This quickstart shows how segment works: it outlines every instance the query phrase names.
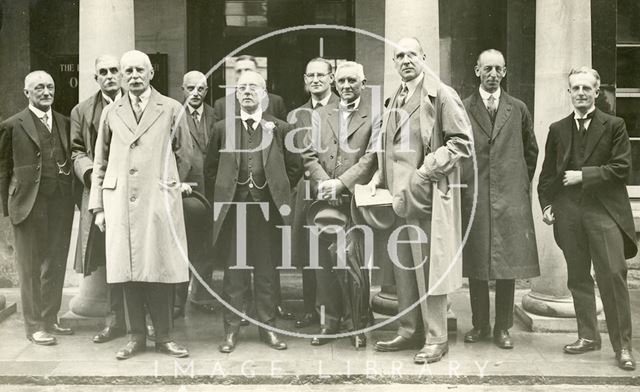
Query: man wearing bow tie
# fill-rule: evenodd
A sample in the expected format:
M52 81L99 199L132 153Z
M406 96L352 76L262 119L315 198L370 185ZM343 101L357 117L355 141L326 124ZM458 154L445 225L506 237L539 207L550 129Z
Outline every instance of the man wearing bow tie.
M52 77L44 71L33 71L25 77L24 93L29 101L29 107L0 124L0 194L4 216L9 216L14 230L16 253L16 265L20 282L21 300L27 338L36 344L45 345L57 344L54 335L70 335L72 331L59 325L57 315L61 305L63 287L74 206L71 192L72 176L72 166L69 141L69 119L52 110L55 87Z
M489 49L480 54L474 71L481 82L478 90L463 101L473 128L477 168L472 160L464 160L462 182L467 185L462 190L462 218L465 229L471 225L463 256L463 276L468 277L473 327L464 337L464 342L473 343L489 337L491 330L489 310L490 305L488 281L495 280L495 321L493 333L494 344L506 350L514 347L508 330L513 324L513 314L515 279L531 278L539 275L538 258L531 206L530 185L535 171L538 151L531 115L523 102L509 95L499 86L507 71L503 55L497 50Z
M609 337L619 367L626 370L635 370L635 361L632 355L631 322L626 259L634 257L637 252L635 230L626 185L630 174L631 156L630 143L624 120L605 113L595 107L595 99L599 95L600 77L597 71L587 67L571 70L568 78L570 94L574 112L565 118L550 125L546 146L545 158L540 176L538 191L545 223L554 225L555 240L564 253L567 265L568 287L572 294L578 326L578 340L563 347L566 354L578 354L601 349L601 343L596 315L596 305L591 268L592 262L604 309Z
M301 170L300 157L285 145L285 135L293 128L289 124L265 113L260 104L267 93L265 80L256 72L248 71L241 75L237 82L236 97L240 105L240 112L234 121L217 121L209 144L204 166L206 194L214 209L213 243L214 247L224 238L229 238L228 243L218 244L229 248L223 282L223 298L230 306L224 313L225 338L218 348L223 353L231 353L237 344L239 328L243 317L244 299L250 287L252 270L254 275L253 286L257 321L267 326L275 326L276 316L276 269L281 253L281 235L276 226L282 225L292 211L289 204L292 187L297 183ZM271 330L260 327L260 339L276 351L286 349L287 345Z
M362 65L348 60L337 67L335 77L336 88L340 96L340 101L337 107L326 106L318 110L319 116L314 116L312 128L307 133L304 145L310 147L303 154L305 170L311 182L310 186L319 199L326 199L331 206L344 210L349 215L348 201L353 193L355 185L368 183L375 169L376 155L371 149L372 121L370 106L362 96L366 81ZM324 336L338 334L343 323L350 332L358 322L352 318L348 292L341 282L340 270L333 269L336 265L328 250L332 241L321 241L319 249L319 269L315 269L317 282L317 312L323 305L325 310L325 321L318 335L311 340L313 346L325 345L334 339ZM366 345L366 339L363 333L351 337L352 345L358 348Z

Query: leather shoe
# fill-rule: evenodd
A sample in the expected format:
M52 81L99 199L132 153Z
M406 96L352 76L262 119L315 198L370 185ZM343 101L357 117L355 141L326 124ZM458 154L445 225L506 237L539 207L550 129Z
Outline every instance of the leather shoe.
M155 343L155 352L163 353L177 358L183 358L189 356L188 350L184 347L183 347L172 341L168 342L162 343Z
M271 331L260 330L260 339L265 343L272 348L276 350L283 350L287 349L287 344L279 338L277 334Z
M414 356L414 363L419 364L429 363L433 363L441 360L444 355L448 352L448 342L438 344L425 344L423 348Z
M275 309L276 317L285 320L294 320L295 316L290 312L289 311L284 309L281 305L276 305Z
M323 335L333 335L337 333L337 331L325 328L322 328L319 335L314 336L311 340L311 345L314 346L321 346L329 343L336 339L332 337L331 338L323 337Z
M312 313L305 313L300 319L296 320L295 325L296 328L303 328L319 323L319 316L314 312Z
M508 330L494 330L493 343L498 347L502 349L513 349L514 345L509 334Z
M636 366L635 360L632 354L630 349L622 349L616 353L616 359L618 363L618 367L624 370L628 370L630 371L635 370Z
M475 343L480 341L489 337L491 330L491 326L487 326L483 328L473 328L467 332L464 336L464 343Z
M359 334L350 337L352 346L356 348L357 349L366 347L367 341L366 336L363 334Z
M238 333L236 332L230 332L225 334L225 339L218 347L219 351L222 353L229 353L233 352L237 343L237 339Z
M93 343L104 343L125 335L125 330L116 328L108 326L96 334L93 338Z
M581 354L589 351L600 350L601 348L601 340L592 340L583 338L579 338L578 340L573 343L564 346L564 352L570 354Z
M206 313L212 314L215 313L215 308L213 304L207 303L199 303L191 301L190 306L194 309L201 312Z
M146 327L146 333L147 339L152 340L150 341L155 341L156 336L155 335L155 329L153 325L149 324L147 324Z
M45 331L37 331L27 337L32 342L39 345L55 345L57 342L56 338L49 333Z
M250 324L248 320L244 318L243 317L240 321L239 325L242 326L249 326L249 324Z
M146 342L136 341L130 341L122 348L116 353L116 358L119 360L123 360L128 359L132 357L138 353L146 351Z
M405 350L412 349L419 349L424 343L424 337L413 337L409 339L399 335L390 340L386 341L380 341L376 342L375 346L375 350L381 352L392 352Z
M58 323L54 323L49 325L44 329L48 332L55 335L73 335L73 331L71 328L67 328L61 327Z

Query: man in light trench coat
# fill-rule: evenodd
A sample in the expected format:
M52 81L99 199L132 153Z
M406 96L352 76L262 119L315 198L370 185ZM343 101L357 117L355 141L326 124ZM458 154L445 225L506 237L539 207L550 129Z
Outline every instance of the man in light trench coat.
M96 215L95 224L106 233L106 270L108 283L123 283L127 316L129 321L130 341L115 355L119 359L127 359L146 349L145 304L149 312L156 331L155 350L177 357L187 357L189 352L171 339L172 307L174 284L188 281L188 261L181 192L189 193L192 189L182 182L189 170L188 158L192 151L188 127L182 105L176 101L160 94L149 85L153 75L153 69L147 55L138 51L129 51L122 56L120 63L127 94L108 107L103 113L97 139L89 208Z
M460 251L461 241L460 202L459 187L459 160L470 156L472 138L469 120L456 92L439 81L424 65L426 55L416 38L403 38L398 43L393 60L402 81L401 85L389 101L383 119L380 142L382 149L378 157L378 170L369 184L374 194L376 187L387 187L393 197L393 209L396 215L394 229L397 254L390 254L397 291L399 312L404 311L426 296L421 303L400 317L397 336L390 340L376 342L375 349L383 352L422 348L414 357L414 362L420 364L439 361L448 351L447 334L447 294L462 286Z
M523 102L511 96L500 88L500 83L506 72L504 57L499 51L491 49L481 52L474 70L480 81L479 89L463 101L472 124L477 168L477 183L474 176L475 170L472 160L464 160L463 169L462 209L463 227L471 227L463 255L463 276L469 277L469 286L473 328L465 334L464 341L468 343L477 342L488 337L491 331L489 312L490 307L488 281L495 278L495 321L493 333L493 341L499 348L510 349L514 346L508 331L513 324L513 312L515 280L539 276L538 258L531 206L530 185L535 171L538 151L531 115ZM477 199L475 214L471 216L476 189Z

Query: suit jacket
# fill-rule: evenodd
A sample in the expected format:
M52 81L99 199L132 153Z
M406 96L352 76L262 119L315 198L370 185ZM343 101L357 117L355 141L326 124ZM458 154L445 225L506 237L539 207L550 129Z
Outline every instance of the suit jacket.
M372 119L369 105L362 99L357 109L351 114L347 124L343 123L342 114L337 107L324 107L317 110L319 116L313 118L313 125L305 137L305 145L312 146L303 153L305 172L308 172L311 183L312 192L316 191L319 183L329 179L340 179L350 193L353 193L355 185L368 183L375 170L376 156L372 149Z
M539 275L538 257L531 205L530 184L535 171L538 152L531 116L525 104L502 90L494 125L480 94L477 90L463 102L471 121L474 135L475 155L475 168L473 160L463 160L462 182L468 186L462 189L462 219L464 229L471 227L464 249L463 276L483 280L529 278ZM477 203L473 217L474 199Z
M305 266L309 258L308 242L306 224L306 215L308 207L311 203L307 190L307 176L303 176L293 190L291 201L293 211L292 224L292 260L294 265ZM312 102L311 97L306 103L289 112L287 116L287 121L295 126L294 142L297 148L303 149L306 132L310 130L312 125L312 113L319 115L312 109ZM332 92L326 107L336 108L339 102L339 97Z
M188 111L184 113L186 115L193 147L193 153L190 158L190 169L187 175L185 182L194 182L198 185L193 189L203 193L204 187L204 161L209 141L213 134L216 121L215 117L214 110L209 104L204 104L203 114L203 118L205 122L204 139L199 137L193 121L190 117Z
M283 98L276 94L268 93L269 103L264 113L268 114L280 120L285 121L287 118L287 110ZM226 118L226 100L232 98L235 102L235 112L236 116L240 116L240 105L236 98L235 93L231 95L219 98L214 102L213 111L214 109L215 122L219 121Z
M626 184L629 178L631 162L631 147L624 120L596 109L588 130L582 170L582 192L591 195L603 205L623 233L625 258L630 258L636 255L637 249L634 224ZM539 201L543 210L548 206L553 206L556 198L563 188L562 180L571 155L574 115L572 114L551 125L547 139L544 160L538 186Z
M38 193L40 183L42 162L38 132L29 108L27 108L11 117L0 124L0 197L2 201L3 216L9 216L12 224L17 225L24 221L31 212ZM54 121L57 127L64 152L67 160L70 161L69 127L68 118L52 110Z
M227 133L226 121L222 120L217 122L214 127L214 133L209 143L204 165L205 185L206 196L213 206L214 214L212 245L215 245L221 233L230 205L226 203L233 202L236 191L240 166L240 153L233 150L239 149L242 129L241 119L237 118L233 127L229 127L231 134ZM263 143L269 143L262 151L264 170L270 196L278 211L270 211L269 214L280 214L280 208L289 203L292 188L300 178L301 170L300 156L285 147L285 135L293 129L291 125L263 112L263 118L257 130L263 131Z
M403 194L411 189L410 182L418 174L422 178L423 192L431 195L431 214L429 218L413 216L405 216L406 224L422 227L425 233L433 233L429 243L416 248L413 253L414 265L420 265L427 256L429 261L427 268L420 267L416 272L417 278L424 283L424 288L432 290L430 295L440 295L449 293L462 286L462 268L461 257L462 237L459 187L454 186L460 183L460 160L470 156L473 140L471 125L460 99L455 91L426 73L420 86L413 94L419 94L419 104L410 110L408 117L395 125L391 125L393 112L388 110L383 114L382 137L382 146L389 146L386 138L392 138L391 151L383 148L378 155L379 169L376 175L376 182L389 189L394 198L394 209L398 215L410 209L404 204L412 198ZM404 156L401 133L402 127L408 120L410 133L419 133L419 135L409 135L410 140L417 140L422 146L410 146L412 151L425 151L426 157L416 154L413 161L399 164L395 160L395 156ZM394 187L389 187L384 172L394 173ZM391 108L395 107L400 89L394 95L390 100ZM391 152L402 151L399 155L392 156ZM409 230L410 236L415 234L416 230Z
M159 93L153 88L148 103L138 123L135 118L128 94L107 107L103 113L96 143L89 208L93 212L104 210L106 223L106 261L107 283L136 282L180 283L188 280L187 247L180 182L184 180L190 168L191 142L183 108L180 103Z

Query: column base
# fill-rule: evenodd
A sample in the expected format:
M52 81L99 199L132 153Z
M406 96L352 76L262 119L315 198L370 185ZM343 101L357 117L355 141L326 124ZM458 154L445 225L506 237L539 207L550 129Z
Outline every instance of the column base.
M533 292L530 292L520 297L516 291L515 306L515 316L526 326L529 331L536 332L577 332L577 323L572 299L571 297L561 298L549 296ZM607 332L606 324L602 308L602 304L599 297L596 297L596 302L598 318L598 328L600 332Z
M76 314L71 311L67 311L63 316L59 318L61 326L69 328L76 330L81 330L85 329L98 330L104 328L105 324L105 317L91 317L81 316Z
M381 291L372 298L371 304L374 315L374 324L380 323L389 318L395 316L398 312L398 307L397 296L395 292L395 286L384 286ZM450 302L449 302L447 310L447 329L449 333L457 333L457 318L455 314L452 310ZM380 330L387 331L396 331L399 326L397 320L394 321L380 328Z

